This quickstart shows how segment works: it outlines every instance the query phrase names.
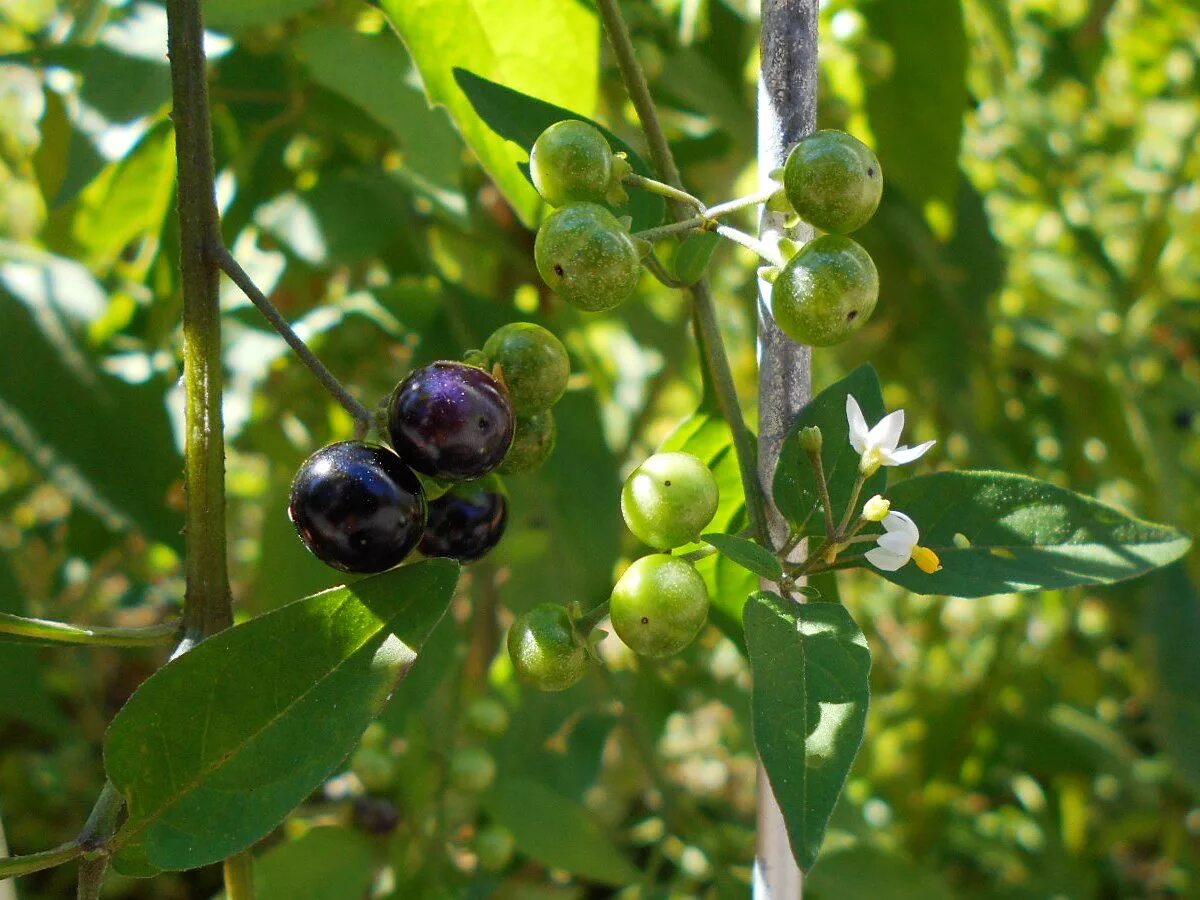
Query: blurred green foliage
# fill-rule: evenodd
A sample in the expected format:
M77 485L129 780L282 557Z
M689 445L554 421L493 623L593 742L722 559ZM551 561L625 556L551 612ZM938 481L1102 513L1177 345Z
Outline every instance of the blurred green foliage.
M262 847L262 897L424 896L577 898L636 869L664 896L745 896L753 850L754 769L745 657L716 627L679 659L645 666L608 641L611 670L557 696L521 690L498 648L510 615L544 601L596 603L637 548L618 517L619 479L701 406L701 385L680 298L651 282L617 313L585 318L547 293L533 268L531 223L541 214L519 171L521 150L472 131L454 65L597 119L637 150L639 132L590 6L574 0L386 4L408 36L430 32L410 56L377 8L347 0L208 0L215 140L226 243L343 381L373 404L416 363L461 354L507 320L537 320L565 339L577 373L557 415L559 446L546 470L508 481L514 518L498 553L472 568L448 617L358 753ZM889 184L879 214L863 235L884 287L876 315L852 343L816 355L819 387L870 359L880 371L887 407L906 407L912 440L940 439L933 465L1012 468L1058 482L1145 516L1200 532L1200 158L1200 9L1171 0L830 0L822 6L821 126L848 128L877 149ZM0 24L0 610L129 626L160 620L180 605L179 302L163 7L155 2L3 0ZM813 897L1139 897L1200 895L1200 609L1196 555L1168 572L1113 588L951 601L846 577L840 588L875 653L866 740L808 888ZM303 551L284 513L291 472L316 446L350 434L351 425L241 296L224 285L231 560L238 612L254 616L339 580ZM153 652L0 647L0 817L15 853L50 847L74 835L102 781L99 749L107 721L161 660ZM658 0L625 4L689 190L715 202L754 186L756 6L737 0ZM723 245L709 266L746 409L754 396L754 261ZM212 869L142 881L113 878L111 897L207 897L219 888ZM498 762L496 787L479 796L446 785L454 750L484 745ZM516 836L513 862L482 869L473 838L490 823ZM512 719L502 736L481 733L459 711L481 695L503 701ZM67 897L72 873L61 869L22 880L22 897ZM728 460L727 437L699 417L711 461ZM661 754L656 785L638 751L649 743ZM716 609L713 621L736 638L736 620ZM429 108L422 85L450 108Z

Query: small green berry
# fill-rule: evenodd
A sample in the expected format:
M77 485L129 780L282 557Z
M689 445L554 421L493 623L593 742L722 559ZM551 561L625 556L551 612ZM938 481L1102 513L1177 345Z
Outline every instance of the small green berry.
M824 347L839 343L862 327L874 312L879 290L879 275L871 258L863 248L851 239L838 235L826 235L809 242L784 268L772 288L772 307L776 321L784 332L799 343Z
M573 686L582 678L589 664L588 651L576 635L566 609L558 604L543 603L519 616L513 624L507 638L507 647L516 672L521 679L533 686L545 691L561 691Z
M704 581L692 563L679 557L656 553L634 562L618 581L610 597L610 614L613 627L621 640L637 653L652 657L668 656L678 652L690 644L699 632L707 615L709 600Z
M496 764L491 755L482 747L466 747L457 751L451 758L449 772L451 783L461 790L477 793L486 790L493 782L496 772Z
M499 471L505 474L520 474L537 470L544 464L553 452L556 440L556 426L553 413L548 410L533 415L526 419L517 419L513 443Z
M351 757L350 768L368 792L384 792L391 786L395 775L395 764L392 756L381 748L370 746L360 746Z
M465 710L465 717L469 726L479 734L489 737L496 737L506 732L509 722L509 714L507 708L499 701L493 698L484 697L471 702Z
M515 850L515 838L511 831L501 825L491 824L480 829L475 838L474 847L481 869L494 872L504 869L512 860Z
M806 137L790 153L785 167L784 181L787 197L796 211L804 220L825 231L843 234L857 230L870 219L879 205L883 187L882 170L874 153L864 144L845 132L824 129Z
M484 344L483 352L488 362L487 368L493 371L497 366L517 416L526 417L547 410L559 400L565 391L570 374L570 364L566 349L556 336L546 329L534 323L518 322L506 325L495 331Z
M715 515L719 500L718 486L715 478L706 465L694 455L682 452L666 452L653 455L632 472L625 482L621 497L622 514L631 532L654 549L670 549L696 540Z
M630 296L636 288L640 277L640 257L629 234L606 208L593 203L574 203L554 211L541 225L535 241L535 259L537 267L546 284L571 304L584 311L596 312L614 308Z
M603 202L613 179L613 153L604 135L591 124L576 120L566 120L555 123L542 132L535 141L530 154L530 174L536 188L546 202L555 207L578 201Z

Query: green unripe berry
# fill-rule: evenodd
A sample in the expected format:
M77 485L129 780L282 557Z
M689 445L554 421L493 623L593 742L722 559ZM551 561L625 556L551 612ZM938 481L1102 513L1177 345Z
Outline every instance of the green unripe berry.
M610 597L610 614L613 627L622 641L637 653L652 657L668 656L678 652L690 644L699 632L707 615L709 600L704 581L692 563L679 557L656 553L634 562L618 581Z
M870 219L879 205L883 186L882 171L877 157L866 145L843 131L821 130L803 139L790 153L785 166L784 181L786 194L794 209L805 221L827 232L845 234L858 229Z
M581 310L595 312L610 309L620 304L634 292L640 277L640 257L629 234L606 208L593 203L574 203L557 210L542 223L535 241L535 263L546 284L567 301Z
M806 244L787 264L774 283L772 291L772 307L776 321L782 330L797 342L822 347L837 344L862 327L874 312L879 290L878 273L871 258L863 248L851 239L838 235L825 235Z
M476 793L486 790L492 783L495 777L496 765L491 755L482 747L465 747L454 754L451 758L449 772L451 783L461 790Z
M613 153L604 135L594 126L578 120L564 120L551 125L535 140L530 157L530 175L537 190L551 206L560 207L568 203L582 201L603 202L613 178Z
M621 510L626 523L632 533L648 545L657 549L670 549L696 540L715 515L719 500L718 486L715 478L706 465L694 455L682 452L663 452L651 456L632 472L625 482L621 497Z
M507 648L517 674L525 682L544 691L561 691L573 686L583 677L589 663L588 651L577 637L566 609L554 603L543 603L518 617L510 629L507 640Z
M556 426L553 413L548 410L523 419L517 419L513 442L500 469L505 474L517 474L535 471L545 463L553 451L556 439Z
M480 698L469 704L465 711L465 717L468 724L478 734L490 737L496 737L506 732L509 722L509 713L505 706L497 700L492 698Z
M484 344L483 352L489 364L484 367L494 371L497 366L517 416L526 417L547 410L559 400L565 391L570 374L570 364L566 349L558 338L548 330L534 323L518 322L506 325L495 331Z
M373 746L360 746L351 757L350 768L368 792L382 792L387 790L391 785L395 776L395 765L392 756L384 750Z
M474 847L481 869L494 872L504 869L512 860L515 850L515 838L511 831L502 826L493 824L480 829L475 837Z

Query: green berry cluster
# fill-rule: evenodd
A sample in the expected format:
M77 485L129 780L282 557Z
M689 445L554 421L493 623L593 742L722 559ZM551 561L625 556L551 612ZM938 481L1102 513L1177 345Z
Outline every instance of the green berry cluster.
M797 342L822 347L839 343L861 328L873 313L879 293L878 272L868 253L856 242L845 235L865 225L879 206L883 184L881 167L873 151L846 132L826 130L813 133L798 143L788 157L783 173L784 191L788 203L801 218L827 233L810 241L791 257L775 279L771 305L778 326Z
M591 124L570 119L550 126L536 140L531 151L530 173L536 188L549 205L555 208L538 229L534 252L536 265L545 283L572 305L586 312L601 312L616 307L633 293L640 278L640 254L630 234L628 224L617 219L604 203L619 203L625 198L620 179L631 169L624 159L613 153L604 135Z

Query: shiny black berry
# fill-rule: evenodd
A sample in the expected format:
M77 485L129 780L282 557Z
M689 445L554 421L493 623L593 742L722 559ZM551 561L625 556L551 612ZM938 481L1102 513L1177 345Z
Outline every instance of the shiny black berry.
M353 821L358 828L370 834L383 835L391 833L400 823L399 811L393 802L386 798L367 795L355 799L353 807Z
M467 562L479 559L496 546L504 532L507 520L507 500L493 478L479 485L467 485L453 490L430 504L428 524L419 550L429 557L448 557Z
M419 472L445 481L458 482L480 478L497 468L503 461L513 439L515 423L513 408L505 391L491 375L480 369L460 362L440 361L415 370L398 386L391 399L388 410L389 431L393 447L405 462Z
M303 542L315 556L330 566L349 572L379 572L396 566L414 549L421 538L426 521L427 505L419 480L406 464L387 448L351 441L329 445L310 456L298 470L292 485L288 513Z

